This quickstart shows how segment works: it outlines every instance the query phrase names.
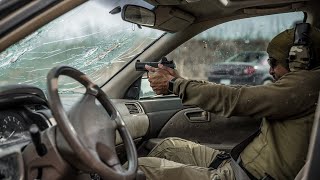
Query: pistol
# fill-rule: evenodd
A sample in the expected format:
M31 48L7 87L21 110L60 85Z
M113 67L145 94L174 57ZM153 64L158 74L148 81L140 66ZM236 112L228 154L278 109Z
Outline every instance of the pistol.
M136 71L147 71L149 70L145 69L145 65L148 65L153 67L158 68L158 64L161 64L165 66L169 67L173 69L175 69L175 63L173 61L169 61L166 57L164 57L158 62L140 62L140 60L137 60L135 64Z

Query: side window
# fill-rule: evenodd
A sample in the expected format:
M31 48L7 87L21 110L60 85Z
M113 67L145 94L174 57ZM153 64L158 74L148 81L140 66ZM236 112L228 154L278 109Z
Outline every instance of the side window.
M142 77L141 81L141 85L139 97L141 98L145 98L152 97L156 96L156 95L150 86L150 84L147 78L147 73L145 73Z
M289 13L256 17L232 21L218 25L199 34L183 44L167 55L167 58L174 61L181 76L187 79L204 80L229 85L229 84L248 85L257 85L266 84L272 82L272 76L269 75L269 66L267 62L268 56L266 52L267 46L270 40L275 36L286 29L293 28L296 22L301 22L304 16L302 12ZM142 92L148 92L145 90L142 88ZM148 97L153 96L148 93ZM140 94L144 97L144 94Z

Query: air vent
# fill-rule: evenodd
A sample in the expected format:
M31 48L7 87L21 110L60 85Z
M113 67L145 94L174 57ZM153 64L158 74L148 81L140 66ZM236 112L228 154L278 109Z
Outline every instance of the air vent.
M137 104L135 103L127 103L125 104L128 109L129 113L132 114L137 114L142 113L141 107Z

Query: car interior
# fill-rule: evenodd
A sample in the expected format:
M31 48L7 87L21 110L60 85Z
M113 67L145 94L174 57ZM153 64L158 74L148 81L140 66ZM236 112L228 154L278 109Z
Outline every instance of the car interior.
M106 79L97 80L76 65L60 63L52 63L51 69L41 67L46 75L43 85L46 89L40 88L39 84L22 81L17 77L13 84L6 82L4 77L0 80L0 179L141 179L145 178L138 169L137 158L146 156L162 140L169 137L179 137L206 145L213 148L229 152L235 146L259 128L261 120L254 117L222 117L193 106L184 106L177 95L155 95L149 86L146 71L136 71L136 62L157 62L164 57L174 61L182 76L199 80L206 80L207 63L211 63L210 56L206 56L207 60L197 56L197 51L204 51L220 61L234 55L215 48L225 47L221 44L214 44L204 40L199 40L200 44L193 44L194 38L205 37L209 30L221 36L228 31L230 36L240 34L237 29L228 25L223 31L211 30L229 23L243 23L238 20L245 20L251 23L257 23L256 18L283 14L284 23L277 20L270 20L256 26L262 29L280 24L285 29L290 28L297 21L305 21L320 29L319 2L315 0L204 0L145 0L140 2L104 0L92 0L99 5L107 7L104 11L109 14L121 15L122 21L129 24L128 29L135 31L152 29L162 33L158 38L150 37L150 43L141 50L128 56L128 60ZM91 1L79 0L34 0L1 0L0 5L0 61L17 64L30 49L11 54L7 53L11 46L30 35L41 36L37 30L71 10L82 7ZM309 150L307 163L300 172L296 179L319 179L320 175L317 169L320 162L319 149L319 124L320 108L318 104ZM58 82L66 76L83 87L84 92L71 94L63 93ZM226 37L224 43L237 43L244 47L244 51L250 50L250 38L240 42L234 42ZM0 76L13 75L3 69L9 65L1 62L0 67L4 73ZM257 41L261 47L265 47L270 38L265 38L263 42ZM106 53L114 53L120 45L107 49ZM105 71L111 71L118 62L113 62ZM146 17L145 22L141 17L137 12L143 12ZM279 28L273 32L272 36L283 30ZM80 56L72 57L67 56L63 58L81 58ZM108 57L105 53L99 60ZM95 53L96 48L86 54ZM208 51L211 47L217 51ZM39 75L35 74L31 78L35 78ZM127 161L128 167L123 166ZM134 46L128 42L127 46ZM22 65L22 69L29 67Z

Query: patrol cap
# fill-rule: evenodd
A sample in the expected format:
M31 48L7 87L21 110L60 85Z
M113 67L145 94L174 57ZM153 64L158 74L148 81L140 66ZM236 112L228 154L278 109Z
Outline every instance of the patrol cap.
M285 67L288 67L287 60L289 53L291 47L292 47L294 39L294 33L295 29L293 28L294 29L289 29L282 32L276 36L272 39L268 46L267 51L270 57L274 58L277 62ZM309 36L310 34L310 43L312 43L313 53L314 51L314 57L316 60L316 66L320 66L320 30L311 26Z

